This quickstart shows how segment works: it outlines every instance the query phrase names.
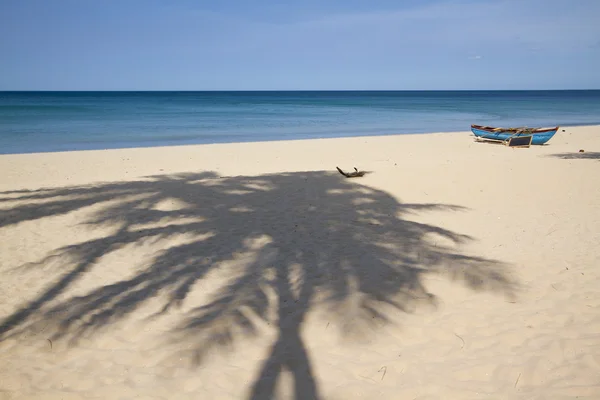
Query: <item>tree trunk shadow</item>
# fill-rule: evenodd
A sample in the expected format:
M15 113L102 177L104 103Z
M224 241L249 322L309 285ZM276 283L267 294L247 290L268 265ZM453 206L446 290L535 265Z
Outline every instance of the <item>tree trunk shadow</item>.
M305 272L301 278L300 286L296 297L290 283L291 279L291 268L283 266L276 269L276 275L274 285L276 289L278 298L277 304L278 312L278 337L261 369L257 379L251 388L250 400L269 400L273 398L278 380L286 370L290 373L293 381L293 387L294 399L300 399L315 400L319 399L317 384L312 369L311 363L303 340L301 336L301 329L305 316L308 311L316 282L312 282L312 276ZM314 258L308 257L311 262L315 262Z
M292 375L294 399L316 400L320 398L318 392L317 386L310 361L304 344L297 329L290 329L286 331L281 331L276 342L271 348L270 353L252 387L249 400L272 400L275 393L276 385L283 372L286 370Z

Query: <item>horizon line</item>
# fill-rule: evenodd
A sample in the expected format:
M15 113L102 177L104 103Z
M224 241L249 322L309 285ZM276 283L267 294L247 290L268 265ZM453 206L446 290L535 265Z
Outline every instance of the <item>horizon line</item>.
M591 88L589 89L115 89L109 90L87 89L67 89L51 90L47 89L7 90L0 90L0 93L15 92L508 92L529 91L527 92L537 91L541 92L548 91L600 91L600 88Z

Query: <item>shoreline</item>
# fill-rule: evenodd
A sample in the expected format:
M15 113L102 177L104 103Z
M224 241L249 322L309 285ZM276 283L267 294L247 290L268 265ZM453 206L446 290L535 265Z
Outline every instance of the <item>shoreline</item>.
M488 143L477 142L471 131L460 131L372 136L205 144L52 152L8 154L0 155L0 189L16 186L27 187L82 184L87 182L118 181L167 174L175 174L201 170L209 170L222 175L254 175L262 173L284 173L288 171L326 170L334 172L337 165L345 170L355 167L368 170L394 167L398 164L410 169L413 162L430 164L430 168L435 168L462 155L477 159L486 164L488 157L515 157L505 151L504 146ZM564 127L544 146L535 146L516 152L526 157L565 152L578 152L582 147L592 151L586 143L594 143L595 137L600 130L600 125L579 127Z
M63 154L82 152L98 152L128 150L161 149L183 148L187 147L235 145L252 144L261 144L280 143L284 144L288 142L322 141L335 140L374 138L414 136L448 134L468 133L472 135L471 130L467 131L448 131L398 134L389 134L340 136L312 138L302 138L292 139L288 138L277 140L258 140L236 141L221 142L199 143L181 144L159 145L103 148L95 149L82 149L38 152L6 153L0 153L0 157L4 156L19 155ZM591 126L600 126L600 125L588 125Z
M277 140L258 140L236 141L201 143L158 145L118 147L101 148L93 149L79 149L69 150L28 152L6 153L0 153L0 157L4 156L27 155L56 154L63 154L81 152L98 152L120 150L160 149L166 149L201 146L212 146L229 145L279 143L293 142L316 141L344 139L363 139L368 138L403 137L431 135L467 134L473 136L471 129L467 130L412 133L360 135L342 136L311 138L302 138L292 139L288 138ZM600 127L600 124L588 124L576 125L571 124L564 126L560 126L557 135L563 130L577 128L591 128Z

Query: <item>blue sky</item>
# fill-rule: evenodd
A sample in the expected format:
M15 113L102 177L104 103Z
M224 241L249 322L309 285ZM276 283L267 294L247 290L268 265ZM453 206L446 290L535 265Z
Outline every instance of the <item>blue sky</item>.
M600 89L600 0L362 0L252 0L0 0L0 90L355 90L536 89Z

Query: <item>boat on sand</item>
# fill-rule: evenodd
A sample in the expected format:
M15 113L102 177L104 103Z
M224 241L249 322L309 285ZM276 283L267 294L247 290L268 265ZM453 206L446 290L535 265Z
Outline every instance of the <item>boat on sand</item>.
M516 137L526 137L531 136L531 145L542 145L549 141L556 133L560 127L546 128L530 128L526 127L508 128L484 126L472 124L471 127L471 131L478 139L483 140L506 142Z

